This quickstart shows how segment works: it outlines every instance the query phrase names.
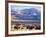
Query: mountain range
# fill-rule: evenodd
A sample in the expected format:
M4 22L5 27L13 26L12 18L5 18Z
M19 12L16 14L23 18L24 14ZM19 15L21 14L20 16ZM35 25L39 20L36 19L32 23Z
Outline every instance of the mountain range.
M41 19L40 16L41 18L40 14L42 13L39 12L41 11L35 8L31 8L29 9L17 10L13 11L15 10L11 10L11 15L15 15L16 19L19 20L40 20Z

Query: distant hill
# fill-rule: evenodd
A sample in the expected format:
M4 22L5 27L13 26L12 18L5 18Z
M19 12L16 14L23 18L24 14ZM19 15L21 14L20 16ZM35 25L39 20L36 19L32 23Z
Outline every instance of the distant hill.
M10 11L12 12L11 15L15 15L16 17L16 19L23 20L40 20L40 11L38 9L34 8L29 8L31 9L26 9L20 10L20 13L18 13L19 11L18 12L13 10Z

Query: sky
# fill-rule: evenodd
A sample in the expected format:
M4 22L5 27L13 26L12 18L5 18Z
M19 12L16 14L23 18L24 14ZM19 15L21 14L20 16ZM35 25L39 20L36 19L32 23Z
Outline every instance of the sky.
M39 10L40 10L40 7L36 6L23 6L15 5L11 5L11 9L14 10L21 10L26 9L35 8Z

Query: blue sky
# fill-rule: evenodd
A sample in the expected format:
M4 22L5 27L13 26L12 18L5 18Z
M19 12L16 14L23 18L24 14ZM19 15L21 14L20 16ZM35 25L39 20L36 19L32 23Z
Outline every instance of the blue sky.
M21 6L17 5L13 5L11 6L12 10L21 10L26 9L35 8L39 10L40 10L40 7L36 6Z

